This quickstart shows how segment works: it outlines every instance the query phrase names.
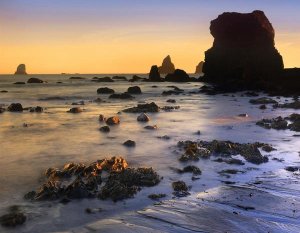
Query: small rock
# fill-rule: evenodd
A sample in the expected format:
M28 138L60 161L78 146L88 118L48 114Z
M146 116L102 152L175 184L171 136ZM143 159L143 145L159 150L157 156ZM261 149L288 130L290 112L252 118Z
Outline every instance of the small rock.
M8 111L13 112L22 112L23 110L23 108L21 104L19 103L12 103L10 106L9 104Z
M106 133L110 132L110 127L108 126L102 126L100 129L100 131Z
M112 89L107 87L102 87L104 88L98 88L97 91L98 94L113 94L116 92Z
M43 108L39 106L35 106L37 107L32 107L28 110L31 112L35 112L39 113L43 112Z
M143 127L148 130L157 130L158 129L157 125L153 125L153 126L150 125L148 126Z
M151 194L147 196L149 197L148 198L152 199L153 200L158 200L162 198L166 197L166 194Z
M29 79L28 79L27 83L44 83L44 81L40 79L36 78L31 78Z
M261 104L259 108L262 110L268 109L267 108L265 104L262 105Z
M146 122L150 121L150 119L148 115L144 113L142 113L137 117L137 121L142 122Z
M123 145L129 147L135 147L136 145L135 141L129 140L128 140L124 142Z
M138 86L132 86L134 87L129 87L127 91L128 93L133 94L142 94L141 88Z
M0 221L2 226L9 227L16 227L18 225L22 225L26 220L26 216L22 213L8 213L10 214L6 214L0 217Z
M103 114L100 114L99 117L99 121L101 122L106 121L106 119Z
M188 187L184 181L175 181L177 182L173 182L172 185L174 191L188 191Z
M13 84L20 85L24 85L26 83L24 82L16 82Z
M66 112L71 113L81 113L83 110L79 107L76 107L72 108L68 111Z
M128 93L122 93L120 94L113 94L108 97L111 99L131 99L135 98Z
M145 113L149 112L153 113L155 112L159 112L159 107L156 103L152 102L151 103L141 104L139 104L135 107L124 109L123 112L136 113Z
M249 102L252 104L278 104L277 101L274 100L270 98L266 97L260 97L262 98L255 99L251 99Z
M248 114L240 114L237 116L242 117L249 117Z
M176 103L176 100L174 99L169 99L165 102L172 103Z
M115 117L111 117L106 120L106 124L109 125L115 125L120 124L120 120L118 116L113 116Z

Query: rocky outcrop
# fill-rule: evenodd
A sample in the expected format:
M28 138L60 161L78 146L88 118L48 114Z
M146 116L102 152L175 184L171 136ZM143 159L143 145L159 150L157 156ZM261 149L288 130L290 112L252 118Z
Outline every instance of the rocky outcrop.
M44 81L38 78L32 78L28 79L27 83L44 83Z
M163 80L160 75L158 67L155 65L154 64L151 68L149 75L149 81L154 82L159 82L163 81Z
M203 66L204 62L202 60L196 67L195 74L199 74L203 73L202 70L203 70Z
M20 64L20 66L19 64L15 73L15 75L27 75L26 68L25 64Z
M218 16L219 17L211 22L210 31L214 39L213 46L205 52L205 62L203 68L203 72L208 80L221 83L230 83L231 81L247 87L248 88L262 86L268 81L277 77L283 73L283 61L281 56L274 46L274 30L271 24L263 12L257 10L250 13L224 13Z
M133 87L129 87L127 91L129 94L142 94L141 88L138 86L131 86Z
M165 78L165 81L172 82L187 82L191 81L190 77L189 76L184 70L177 69L172 73L168 74Z
M159 69L159 73L162 74L169 74L174 72L175 71L175 67L171 60L171 58L169 55L165 58L164 59L162 63L162 64L163 65L158 68Z

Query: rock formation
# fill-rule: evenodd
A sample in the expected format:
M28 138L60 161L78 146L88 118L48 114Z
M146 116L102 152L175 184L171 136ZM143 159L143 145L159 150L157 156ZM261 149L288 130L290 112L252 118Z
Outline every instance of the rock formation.
M165 77L165 81L172 82L189 82L191 80L189 76L184 70L176 69L173 73L169 74Z
M163 61L162 66L159 67L158 70L159 68L159 73L162 74L169 74L174 72L175 71L175 67L171 60L171 57L168 55Z
M15 73L15 75L27 75L26 68L25 64L20 64L20 66L19 64Z
M210 31L214 39L213 46L205 52L205 62L203 67L203 71L207 79L216 82L228 82L233 80L237 80L245 85L253 85L264 83L271 79L278 77L283 72L283 61L281 56L274 46L274 30L271 24L263 12L257 10L250 13L224 13L220 15L215 20L211 21Z
M158 82L163 81L160 75L158 67L155 65L154 64L151 68L149 75L149 81L156 82Z
M199 74L203 73L202 70L203 70L203 66L204 62L202 60L196 67L196 69L195 74Z

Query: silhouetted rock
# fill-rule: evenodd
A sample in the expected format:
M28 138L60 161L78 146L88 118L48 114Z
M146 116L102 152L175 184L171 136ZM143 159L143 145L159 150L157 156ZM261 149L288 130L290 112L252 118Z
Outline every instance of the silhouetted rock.
M146 122L150 121L150 119L148 115L144 113L142 113L137 117L137 121L142 122Z
M141 104L139 104L135 107L128 108L123 110L124 112L133 113L143 113L150 112L154 113L155 112L159 112L159 107L156 103L152 102L151 103Z
M133 94L142 94L141 88L138 86L132 86L134 87L129 87L127 91L128 93Z
M124 76L113 76L112 79L114 80L127 81L127 78Z
M91 80L94 82L114 82L114 80L112 78L108 77L103 77L101 78L95 77Z
M215 20L211 21L210 31L214 39L213 47L205 52L205 62L203 66L203 71L207 79L211 81L229 86L235 85L238 87L244 86L247 88L266 87L268 81L277 77L282 74L283 68L283 61L281 56L274 46L274 30L271 24L263 12L257 10L250 13L224 13L220 15Z
M146 80L145 79L145 78L140 77L136 75L133 75L133 77L127 81L131 82L142 81Z
M40 113L43 112L44 109L42 107L38 106L34 107L29 108L29 111L32 112Z
M15 71L15 75L27 75L26 68L25 64L20 64L17 68L16 73Z
M171 58L169 55L165 58L164 59L162 63L162 64L163 65L158 68L159 69L159 73L162 74L169 74L174 72L175 71L175 67L171 60Z
M79 107L76 107L72 108L68 111L66 112L71 113L81 113L83 110Z
M76 77L78 76L75 77L71 77L68 79L73 80L84 80L86 78L82 77Z
M135 141L129 140L126 141L122 144L127 147L135 147L136 145Z
M187 82L191 81L191 80L189 76L184 70L177 69L173 72L175 73L168 74L165 78L165 81L174 82Z
M159 82L163 81L163 80L160 75L158 67L155 64L153 67L152 65L149 75L149 81L155 82Z
M10 106L9 104L8 111L13 112L22 112L23 110L23 108L21 104L19 103L12 103Z
M28 79L27 83L44 83L44 81L40 79L36 78L31 78L29 79Z
M122 93L120 94L113 94L108 97L111 99L131 99L135 98L128 93Z
M110 127L108 126L102 126L99 130L102 132L106 133L110 132Z
M107 87L102 87L104 88L98 88L97 91L98 94L113 94L116 92L112 89Z
M202 70L203 70L203 66L204 62L202 60L196 67L196 69L195 74L199 74L203 73Z

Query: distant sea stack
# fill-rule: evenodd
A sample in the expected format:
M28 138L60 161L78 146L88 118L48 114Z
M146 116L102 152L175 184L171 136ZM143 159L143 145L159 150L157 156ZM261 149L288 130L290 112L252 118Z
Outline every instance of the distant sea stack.
M163 81L160 75L159 70L157 65L153 65L151 68L149 75L149 81L154 82L159 82Z
M25 64L20 64L20 66L19 64L15 73L15 75L27 75L26 68Z
M202 60L196 67L196 69L195 74L199 74L203 73L203 66L204 62Z
M226 82L236 80L245 85L259 85L281 75L284 67L282 57L275 47L274 37L275 33L273 28L263 11L256 10L251 13L224 13L218 16L215 20L211 21L210 31L214 39L213 46L205 52L205 62L203 68L203 72L207 79L217 82Z
M159 67L159 73L162 74L169 74L174 73L175 69L175 67L171 60L171 58L169 55L165 58L164 59L162 63L162 66Z

